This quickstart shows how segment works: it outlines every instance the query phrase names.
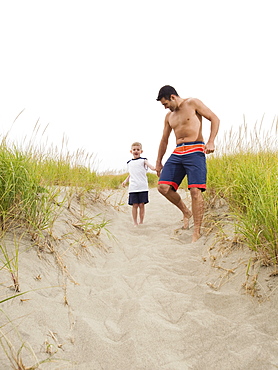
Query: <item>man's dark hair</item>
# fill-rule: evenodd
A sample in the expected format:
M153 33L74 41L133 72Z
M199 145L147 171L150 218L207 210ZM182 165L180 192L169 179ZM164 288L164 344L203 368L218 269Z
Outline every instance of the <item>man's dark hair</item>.
M159 92L158 96L156 100L159 101L163 98L167 100L170 100L170 96L172 95L179 96L177 92L173 87L169 85L164 85L159 91Z

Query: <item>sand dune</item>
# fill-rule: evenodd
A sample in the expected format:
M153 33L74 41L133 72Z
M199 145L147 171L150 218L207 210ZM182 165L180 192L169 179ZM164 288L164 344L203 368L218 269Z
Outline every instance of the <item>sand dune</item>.
M91 246L77 226L81 205L74 199L70 212L64 209L54 227L53 236L48 242L53 248L48 245L30 248L30 238L23 239L19 267L19 280L21 291L34 290L4 303L0 307L13 323L8 324L4 313L0 315L2 328L17 350L23 342L30 344L39 361L50 357L52 361L40 365L41 369L145 370L262 369L278 369L278 321L276 277L270 277L271 268L262 270L257 284L258 290L254 298L242 285L246 280L246 266L252 252L235 246L228 249L215 244L215 233L202 237L198 242L190 244L192 229L182 230L181 213L154 189L150 193L150 202L146 207L145 224L134 228L131 219L131 208L126 205L127 190L114 191L105 203L87 200L86 213L92 216L100 213L106 219L111 219L108 229L114 237L110 237L102 231L101 240L107 251ZM2 271L2 293L9 297L11 291L7 288L9 275ZM25 366L32 366L35 362L34 357L23 350L22 355ZM6 356L0 348L0 369L11 369ZM187 193L180 191L187 203Z

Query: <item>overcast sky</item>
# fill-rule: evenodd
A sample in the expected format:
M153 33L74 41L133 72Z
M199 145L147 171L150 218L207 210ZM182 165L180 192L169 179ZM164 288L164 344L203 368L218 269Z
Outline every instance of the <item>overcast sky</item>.
M137 2L129 0L75 0L21 0L5 1L0 1L1 64L0 99L0 134L4 135L9 131L9 138L20 142L31 135L38 120L41 128L35 140L42 140L42 133L47 125L43 138L50 144L62 146L63 137L67 138L67 146L70 151L82 150L95 156L98 170L120 170L126 168L131 142L142 141L145 156L154 165L166 111L156 99L159 88L166 84L173 85L182 98L197 97L219 116L221 125L218 142L231 127L238 128L245 121L251 127L264 116L263 122L266 127L271 125L278 112L277 90L278 86L277 19L276 0L251 1L247 0L190 0L142 0ZM175 142L172 133L166 157L174 148ZM205 139L208 138L209 121L204 120ZM14 119L24 109L22 113L13 124Z

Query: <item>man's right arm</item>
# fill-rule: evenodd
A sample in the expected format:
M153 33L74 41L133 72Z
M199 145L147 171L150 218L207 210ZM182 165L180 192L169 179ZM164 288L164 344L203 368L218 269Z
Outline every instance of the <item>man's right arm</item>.
M156 169L158 178L160 175L160 173L163 167L162 162L163 157L166 151L168 144L168 140L172 129L169 124L168 119L170 112L165 116L164 128L162 138L160 142L156 164Z

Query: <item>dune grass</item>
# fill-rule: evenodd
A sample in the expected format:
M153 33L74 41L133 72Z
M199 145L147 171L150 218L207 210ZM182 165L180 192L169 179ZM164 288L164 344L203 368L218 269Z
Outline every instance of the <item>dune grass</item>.
M73 281L65 266L63 259L56 248L52 232L55 221L64 205L73 216L74 211L70 209L72 199L77 196L82 210L77 214L83 214L78 223L71 225L80 229L81 239L76 241L84 250L88 243L99 248L98 238L102 230L109 234L109 221L102 218L100 222L97 216L89 218L86 214L86 207L81 201L89 191L96 195L89 200L96 202L101 191L108 188L116 188L124 180L123 176L100 176L91 168L90 157L81 151L71 154L61 149L55 148L46 149L41 147L35 147L30 143L24 147L8 144L6 135L0 144L0 271L8 273L12 283L11 287L5 277L5 273L1 275L0 286L5 287L6 295L0 299L0 304L29 292L20 292L19 270L21 253L25 251L26 247L20 240L29 235L30 247L34 247L41 253L46 247L52 255L62 273ZM26 366L28 359L28 351L32 353L32 348L22 340L15 346L13 342L17 331L9 328L9 335L3 331L4 324L0 325L0 347L10 363L11 368L18 369L36 369L43 362L51 361L53 357L52 344L46 343L46 349L47 359L39 362L34 358L34 365ZM72 248L71 243L68 248Z
M236 132L231 131L225 136L221 146L217 148L217 155L208 155L208 190L205 198L221 197L226 199L234 216L239 231L244 237L250 248L261 253L269 263L278 263L278 223L277 211L278 197L277 128L277 121L273 121L273 128L268 132L263 131L263 122L250 130L245 124ZM93 157L80 150L72 154L64 150L64 143L58 148L47 149L33 146L31 141L24 149L14 145L7 145L6 136L0 145L0 218L2 231L20 225L35 230L41 230L49 228L53 223L55 218L53 210L56 198L59 193L61 187L67 188L68 208L74 193L80 196L90 191L95 193L97 199L99 194L106 189L118 189L128 174L106 173L99 174L94 168ZM149 186L154 188L157 184L157 176L153 173L147 173ZM8 267L15 257L9 257L2 246L4 259ZM186 179L180 186L187 189ZM15 250L12 256L17 256Z
M21 239L29 233L34 246L36 246L35 238L38 241L49 239L52 234L52 230L62 204L66 204L70 210L72 198L77 195L81 200L85 193L92 191L95 195L97 201L100 191L107 188L116 188L122 180L123 176L99 176L96 171L91 169L90 156L81 151L71 154L63 150L63 143L60 150L56 148L47 149L33 146L30 142L24 148L18 145L8 145L6 135L0 144L0 271L8 271L12 281L12 285L16 293L20 291L19 284L19 261L22 250ZM99 222L94 218L86 221L85 205L83 205L83 218L80 222L86 237L90 236L91 241L95 240L95 245L99 247L97 240L102 230L109 233L108 227L109 221L103 219ZM63 192L62 201L57 202L58 196L60 200ZM8 235L9 242L5 243Z
M226 138L225 147L221 151L221 155L208 157L208 198L219 197L225 198L229 205L230 210L234 217L238 232L244 237L245 242L251 249L255 251L263 264L278 264L278 161L277 138L278 128L276 122L268 133L264 133L261 126L256 126L252 131L248 130L246 125L242 126L237 133L230 133Z
M0 217L2 231L13 224L23 224L28 227L31 225L40 229L45 228L48 222L51 208L49 203L44 201L51 196L49 190L44 189L40 184L39 177L33 164L32 159L28 153L23 153L16 148L8 148L4 140L0 146Z

